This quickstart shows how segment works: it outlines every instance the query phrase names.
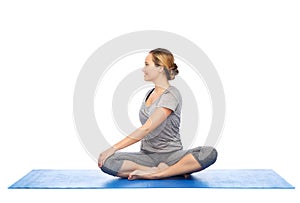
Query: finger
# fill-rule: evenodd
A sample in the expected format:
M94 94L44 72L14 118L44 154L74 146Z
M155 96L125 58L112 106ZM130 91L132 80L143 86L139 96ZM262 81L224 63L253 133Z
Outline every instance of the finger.
M101 168L102 167L104 162L103 159L99 159L98 162L98 167Z
M98 162L98 166L101 168L103 165L107 157L106 156L104 157L105 156L101 157L99 161Z
M101 168L102 166L102 161L100 157L99 156L98 163L98 167Z

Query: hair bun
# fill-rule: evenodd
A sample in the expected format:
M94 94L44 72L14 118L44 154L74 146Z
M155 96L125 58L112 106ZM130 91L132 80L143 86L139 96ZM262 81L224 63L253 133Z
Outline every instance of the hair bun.
M172 67L170 67L169 71L170 69L170 76L172 80L176 77L175 76L179 73L178 67L176 63L173 63Z

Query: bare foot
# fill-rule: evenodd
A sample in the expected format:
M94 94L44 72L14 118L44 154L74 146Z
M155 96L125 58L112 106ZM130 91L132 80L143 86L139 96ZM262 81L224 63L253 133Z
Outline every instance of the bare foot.
M149 169L145 170L136 170L129 174L128 179L128 180L143 179L154 179L158 178L154 175L161 171L169 167L168 165L164 163L160 163L157 167L153 167Z
M162 162L156 167L161 170L164 169L168 168L169 166L165 163Z
M143 179L152 179L151 173L152 175L153 173L153 171L149 170L150 171L136 170L134 171L133 172L129 174L128 179L128 180Z

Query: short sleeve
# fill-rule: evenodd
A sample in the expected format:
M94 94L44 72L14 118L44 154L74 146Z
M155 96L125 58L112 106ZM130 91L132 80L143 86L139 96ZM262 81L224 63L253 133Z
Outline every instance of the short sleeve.
M173 111L175 111L180 102L180 100L179 95L174 92L170 91L165 92L162 96L161 94L161 97L157 104L157 107L164 107L169 109Z

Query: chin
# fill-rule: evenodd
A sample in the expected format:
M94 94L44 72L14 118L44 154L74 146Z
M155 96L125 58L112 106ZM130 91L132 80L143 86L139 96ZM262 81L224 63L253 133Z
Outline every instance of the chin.
M148 77L146 76L144 76L144 81L149 81Z

